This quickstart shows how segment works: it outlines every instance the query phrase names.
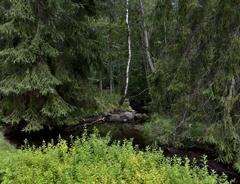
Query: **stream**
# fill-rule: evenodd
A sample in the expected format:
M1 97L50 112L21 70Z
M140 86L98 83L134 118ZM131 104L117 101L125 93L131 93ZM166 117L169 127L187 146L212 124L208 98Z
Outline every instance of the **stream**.
M115 140L123 141L125 139L133 141L133 146L138 145L139 150L144 150L145 147L152 144L148 137L144 136L141 130L143 124L136 122L101 122L87 127L88 134L93 133L95 127L97 128L101 136L105 136L110 131L111 133L112 141ZM5 137L8 142L15 145L18 149L24 144L24 140L27 139L29 144L37 146L37 147L42 145L42 141L49 142L52 140L57 143L60 134L61 138L70 142L70 137L71 135L80 137L84 131L84 126L70 126L66 127L59 129L55 129L51 131L47 130L31 133L16 133L13 135ZM229 169L228 165L216 162L212 156L212 155L207 154L202 150L191 150L185 151L171 147L163 148L165 156L174 157L172 156L176 155L184 160L185 157L188 157L192 161L195 157L198 165L202 164L201 160L203 153L207 155L209 170L214 169L219 175L223 172L228 175L228 179L230 180L234 178L236 179L236 183L240 183L240 174L230 169Z

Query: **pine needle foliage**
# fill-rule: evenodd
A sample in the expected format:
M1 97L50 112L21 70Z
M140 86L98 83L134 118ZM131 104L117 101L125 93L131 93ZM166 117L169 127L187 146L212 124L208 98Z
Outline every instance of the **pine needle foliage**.
M167 11L174 14L174 18L169 17L168 22L171 26L168 35L170 35L168 44L163 44L163 37L158 37L160 41L158 45L158 64L156 74L153 78L154 84L152 91L155 96L155 100L152 104L163 112L165 112L170 116L178 119L173 130L176 141L183 137L189 137L202 142L207 143L213 147L218 154L218 160L235 163L239 161L240 141L239 132L240 128L239 121L239 74L240 70L239 61L239 43L240 33L239 35L240 15L239 2L223 0L218 1L212 0L202 0L198 1L192 0L182 0L174 3ZM191 131L194 127L205 127L205 130L201 137L191 137ZM163 17L163 13L157 12Z
M23 125L23 131L36 131L42 129L46 126L51 127L77 123L76 119L82 116L84 104L90 98L87 92L87 83L82 80L87 79L90 68L99 65L98 57L100 49L97 40L97 34L88 23L90 17L95 17L97 10L96 11L95 1L43 1L37 0L31 1L19 0L0 0L0 56L1 76L0 87L1 103L0 107L1 111L1 120L6 123L17 124L21 123Z

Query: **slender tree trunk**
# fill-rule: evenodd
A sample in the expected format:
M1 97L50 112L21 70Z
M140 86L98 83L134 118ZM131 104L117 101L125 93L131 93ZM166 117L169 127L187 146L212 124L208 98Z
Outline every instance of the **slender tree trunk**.
M112 76L112 92L114 89L114 81Z
M146 24L144 18L144 12L143 7L142 0L139 0L141 9L142 18L144 33L145 39L146 53L148 62L152 72L153 74L155 71L151 58L150 53L148 49L149 45L148 38L148 34L146 28Z
M99 86L101 91L102 91L102 71L100 74Z
M151 86L148 76L149 76L148 70L149 72L148 66L144 59L143 58L144 62L144 66L146 78L149 90L150 90ZM142 50L144 50L143 47L144 43L143 45L143 41L142 36L140 31L140 36L141 40ZM153 102L153 98L151 94L151 99Z
M121 72L120 63L118 66L118 94L121 94Z
M165 45L167 45L167 40L166 36L167 32L166 23L166 18L165 17L166 17L164 13L164 26L165 38Z
M151 85L148 77L149 75L148 70L149 72L148 63L147 61L145 64L145 58L142 56L144 63L143 62L144 65L145 73L148 86L149 91L151 87ZM141 51L144 50L144 44L143 37L141 32L142 28L141 30L141 24L139 23L140 38L141 44ZM153 98L151 94L151 99L153 102Z
M167 45L167 32L166 19L166 11L164 14L164 31L165 41L165 45ZM168 53L166 48L166 57L168 57ZM166 3L166 0L163 2Z
M109 84L110 86L110 94L112 94L113 88L113 81L112 72L113 74L112 69L112 63L110 59L109 64L110 78Z
M110 94L112 94L113 88L113 71L112 60L111 59L113 58L110 58L109 65L110 79ZM112 35L111 20L111 15L110 18L110 26L109 39L110 37L109 43L109 47L111 53L112 50Z
M128 49L129 55L127 64L126 73L126 84L124 93L119 103L121 105L122 105L126 97L128 88L129 80L129 70L131 58L131 41L130 36L131 32L128 19L129 14L127 13L129 12L128 7L128 0L127 0L126 9L126 22L128 34Z

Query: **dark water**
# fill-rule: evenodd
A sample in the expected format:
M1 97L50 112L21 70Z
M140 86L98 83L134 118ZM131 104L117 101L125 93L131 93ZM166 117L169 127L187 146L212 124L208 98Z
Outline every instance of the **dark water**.
M96 124L92 126L88 126L87 129L88 134L89 134L93 133L95 128L97 128L101 136L106 136L109 131L111 136L112 140L116 140L123 141L124 139L131 140L133 141L133 145L138 145L140 149L144 149L146 146L150 144L150 143L145 135L144 137L142 130L141 132L141 124L138 124L130 122L118 122L114 123L105 122L97 124ZM77 137L81 137L84 131L84 126L72 126L74 127L70 127L59 129L55 129L51 131L50 130L46 130L37 132L29 133L19 133L15 135L10 137L6 137L7 140L12 144L16 145L17 148L20 148L23 144L24 146L24 140L28 139L27 140L30 145L40 146L42 145L42 141L49 142L53 140L56 144L60 134L61 138L66 140L70 142L70 136Z

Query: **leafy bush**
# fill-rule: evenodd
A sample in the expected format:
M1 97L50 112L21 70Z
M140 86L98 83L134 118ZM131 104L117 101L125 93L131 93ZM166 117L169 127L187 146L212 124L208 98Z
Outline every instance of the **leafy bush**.
M134 149L131 141L125 141L121 146L118 141L109 146L110 139L109 134L104 138L101 138L96 130L95 133L88 136L84 133L81 139L78 138L72 142L70 148L65 140L60 140L57 145L50 143L38 148L26 145L23 149L18 150L14 152L0 152L0 182L4 184L15 183L22 183L26 184L31 183L104 183L182 183L228 183L225 178L221 178L215 173L209 174L206 165L201 169L197 166L190 166L188 158L184 162L179 158L165 158L160 150L150 150L147 147L145 152Z

